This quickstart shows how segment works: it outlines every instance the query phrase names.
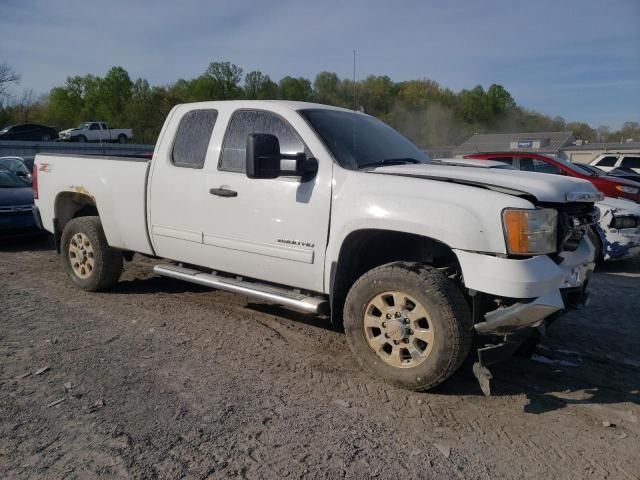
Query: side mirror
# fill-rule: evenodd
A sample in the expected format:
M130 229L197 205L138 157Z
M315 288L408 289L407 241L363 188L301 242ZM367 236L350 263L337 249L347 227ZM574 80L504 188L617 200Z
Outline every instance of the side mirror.
M283 176L300 176L302 181L308 181L316 175L318 168L318 162L314 157L308 158L305 153L287 154L281 154L280 149L279 141L276 136L269 134L249 134L247 138L246 149L246 173L248 178L257 179L271 179Z

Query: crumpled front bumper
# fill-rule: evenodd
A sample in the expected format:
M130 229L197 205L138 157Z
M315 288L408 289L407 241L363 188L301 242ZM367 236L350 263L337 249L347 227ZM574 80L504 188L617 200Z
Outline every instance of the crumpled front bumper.
M510 259L457 250L455 251L462 269L465 285L472 292L479 292L489 297L517 299L508 306L497 308L484 314L475 325L476 331L482 335L511 336L520 333L538 325L546 318L568 306L563 298L563 293L571 292L572 303L578 304L584 300L589 276L594 268L595 248L588 238L584 237L575 251L561 253L557 262L548 256L539 256L526 259Z

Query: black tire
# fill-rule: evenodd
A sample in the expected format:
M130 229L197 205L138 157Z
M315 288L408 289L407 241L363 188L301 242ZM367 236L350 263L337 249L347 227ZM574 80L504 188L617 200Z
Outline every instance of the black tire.
M79 135L73 138L77 142L82 143L86 143L87 141L87 140L86 136L82 135Z
M105 236L98 216L88 216L72 219L65 227L61 239L61 245L62 261L66 272L73 283L80 288L86 291L97 291L109 288L118 282L123 268L123 257L122 252L109 246ZM92 249L93 265L91 271L86 278L82 278L74 269L69 252L72 247L72 239L78 234L84 235L88 240Z
M120 134L117 139L118 141L118 143L123 144L127 142L127 138L126 135L122 134Z
M429 390L446 380L461 366L469 352L473 337L473 324L469 308L460 289L444 275L434 268L424 264L411 262L395 262L375 268L358 279L351 288L346 299L344 311L344 323L346 339L359 364L365 369L389 383L407 389L419 391ZM434 329L433 345L427 357L415 366L403 367L392 366L381 358L369 345L366 337L364 325L365 309L374 298L383 292L402 291L423 305L429 316L429 327Z

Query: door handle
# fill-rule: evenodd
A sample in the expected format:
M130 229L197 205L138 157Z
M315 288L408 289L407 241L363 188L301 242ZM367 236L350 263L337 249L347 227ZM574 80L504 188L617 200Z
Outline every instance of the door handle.
M235 191L225 188L221 187L219 188L211 188L209 191L211 194L222 197L237 197L238 193Z

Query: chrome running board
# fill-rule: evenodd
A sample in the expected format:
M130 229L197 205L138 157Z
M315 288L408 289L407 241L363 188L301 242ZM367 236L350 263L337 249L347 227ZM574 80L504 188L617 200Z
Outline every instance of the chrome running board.
M168 264L170 265L155 265L153 271L160 275L190 282L218 289L242 294L282 305L306 312L317 313L328 311L328 299L321 296L310 296L299 291L245 280L240 277L227 277L218 275L214 272L210 273Z

